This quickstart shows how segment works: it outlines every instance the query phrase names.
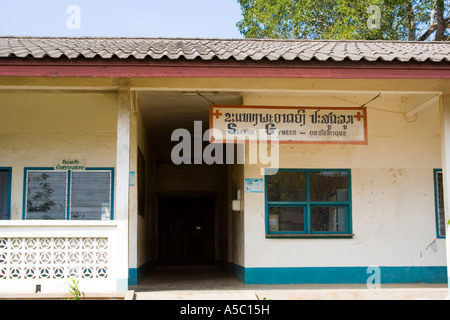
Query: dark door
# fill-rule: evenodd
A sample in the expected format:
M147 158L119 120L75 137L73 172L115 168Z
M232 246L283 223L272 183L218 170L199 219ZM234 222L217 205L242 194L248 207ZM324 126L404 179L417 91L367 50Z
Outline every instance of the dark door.
M0 220L4 220L9 219L9 191L10 171L0 170Z
M195 264L212 263L214 259L214 198L204 197L159 197L158 203L159 263L186 264Z

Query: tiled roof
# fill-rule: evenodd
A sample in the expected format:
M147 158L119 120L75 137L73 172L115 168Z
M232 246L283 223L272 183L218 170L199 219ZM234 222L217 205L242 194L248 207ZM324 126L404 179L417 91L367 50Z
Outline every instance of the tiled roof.
M26 57L41 58L45 57L74 59L82 57L87 58L99 57L104 59L115 58L126 59L130 58L141 59L149 58L154 59L196 59L208 60L215 59L226 60L230 59L241 60L300 60L304 61L315 60L323 61L327 60L336 61L348 60L353 61L365 61L431 61L435 62L450 61L450 42L414 42L392 41L348 41L326 40L286 40L232 39L188 39L166 38L92 38L52 37L0 37L0 58L15 57L22 58Z

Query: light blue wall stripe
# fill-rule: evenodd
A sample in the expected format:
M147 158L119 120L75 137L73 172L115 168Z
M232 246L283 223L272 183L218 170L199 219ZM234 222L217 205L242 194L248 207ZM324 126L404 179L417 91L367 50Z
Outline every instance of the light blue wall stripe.
M329 284L366 283L369 278L373 273L367 271L367 267L328 267L274 268L245 268L235 265L229 268L238 272L231 272L233 275L246 284L251 284L255 285L262 284ZM447 268L443 266L402 266L396 267L380 266L380 283L447 283Z
M372 271L368 271L368 267L328 267L272 268L245 268L236 264L228 263L228 272L243 283L249 285L301 284L365 284L374 273ZM397 267L383 266L380 269L380 280L381 284L395 283L450 283L450 279L447 275L447 267L443 266L401 266ZM129 268L128 286L137 285L142 278L147 274L153 266L153 262L136 268Z
M128 279L124 278L118 278L116 281L116 290L119 291L127 291L128 289Z

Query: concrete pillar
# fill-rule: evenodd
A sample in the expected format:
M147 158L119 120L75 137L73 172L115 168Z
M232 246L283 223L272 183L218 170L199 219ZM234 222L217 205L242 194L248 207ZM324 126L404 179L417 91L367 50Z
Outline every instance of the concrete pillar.
M139 279L137 270L139 266L139 258L138 256L140 248L139 249L138 234L139 230L138 223L138 181L139 177L138 172L138 120L137 103L133 98L132 105L132 109L130 115L130 155L129 157L130 161L129 165L130 175L129 189L129 206L128 210L129 214L128 220L129 224L129 285L136 285Z
M450 207L450 94L444 94L440 96L440 108L441 130L441 147L442 165L443 179L444 201L445 219L446 223L449 219ZM446 227L446 245L447 265L447 269L448 283L450 283L450 275L448 266L450 265L450 230Z
M117 291L124 291L128 289L128 281L129 249L128 244L129 224L128 220L129 204L129 183L130 161L130 128L131 102L130 90L126 88L120 88L118 92L118 109L117 132L117 152L116 167L115 216L118 226L118 243L117 284Z

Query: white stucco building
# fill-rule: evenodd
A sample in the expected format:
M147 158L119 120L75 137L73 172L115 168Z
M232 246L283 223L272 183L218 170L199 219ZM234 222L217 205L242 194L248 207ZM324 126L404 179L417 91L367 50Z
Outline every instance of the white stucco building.
M43 292L66 292L69 277L81 278L85 291L123 291L136 284L158 264L216 264L247 284L338 283L365 283L375 274L382 283L448 283L445 229L448 218L448 196L450 137L450 44L421 42L186 39L49 38L0 37L0 288L0 292L34 292L39 285ZM254 142L223 145L224 156L216 154L219 144L203 132L223 125L226 130L253 128L278 134L280 143ZM252 148L271 149L264 160ZM228 154L237 155L244 149L246 158L225 158Z

